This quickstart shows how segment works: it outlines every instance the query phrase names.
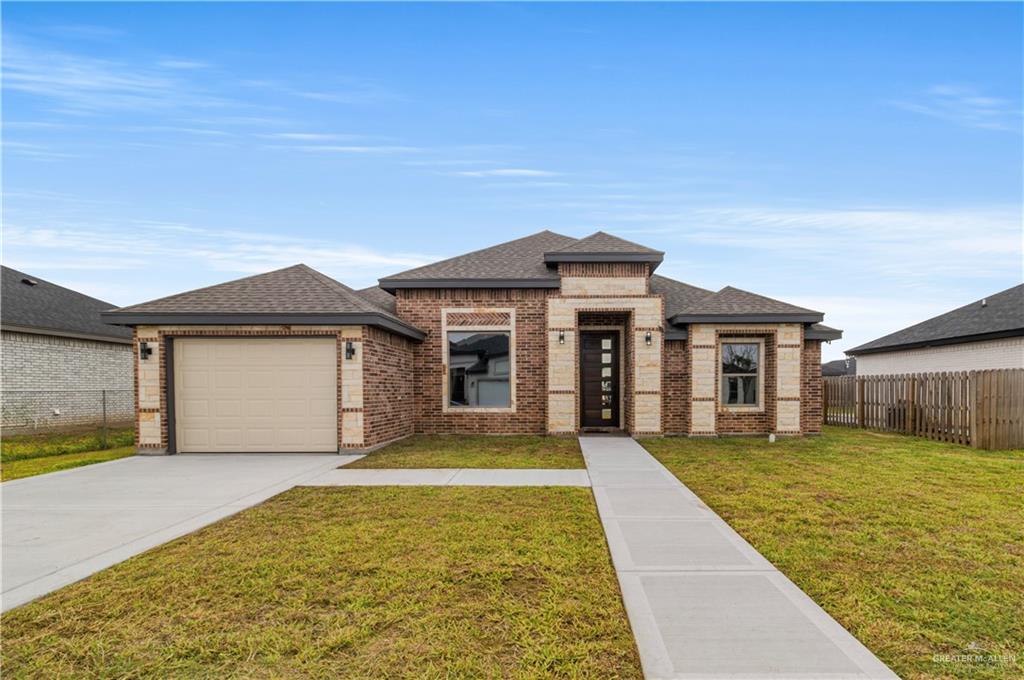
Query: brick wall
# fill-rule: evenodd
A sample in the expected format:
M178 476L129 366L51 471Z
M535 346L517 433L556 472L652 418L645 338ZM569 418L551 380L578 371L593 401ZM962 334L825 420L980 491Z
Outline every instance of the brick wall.
M688 344L686 340L670 340L665 342L665 351L663 361L662 396L662 406L663 430L665 434L684 434L690 431L690 391L691 375L689 365Z
M363 362L365 445L372 446L403 437L413 433L415 429L415 403L412 378L414 374L413 360L414 344L409 339L375 328L367 328L363 340L364 355Z
M822 432L823 412L823 389L821 371L821 340L804 340L801 358L801 431L806 434L816 434Z
M10 432L66 429L103 424L105 398L107 424L131 423L134 410L132 383L132 345L8 331L0 333L0 410L3 427Z
M541 434L547 431L547 336L546 332L547 298L557 291L546 289L399 289L397 293L397 312L401 318L428 334L422 342L413 345L413 379L416 431L422 433L526 433ZM479 308L483 314L494 308L515 309L515 397L514 412L462 412L443 409L443 383L445 376L441 310L445 308Z

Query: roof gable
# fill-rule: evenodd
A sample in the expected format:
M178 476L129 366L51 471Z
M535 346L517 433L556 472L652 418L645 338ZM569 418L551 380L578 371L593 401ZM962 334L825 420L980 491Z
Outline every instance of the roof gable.
M88 337L116 342L125 342L131 340L132 334L130 330L106 324L101 319L101 312L113 309L115 305L4 266L0 283L0 307L2 311L2 325L11 330L24 330L30 332L52 331L52 334ZM34 281L32 285L21 282L24 280Z
M851 355L938 344L953 344L958 341L969 341L1001 336L1024 335L1024 283L1003 291L861 345L846 351Z
M558 273L545 265L543 257L545 252L567 246L577 240L549 231L543 231L532 235L461 255L382 278L379 286L388 291L404 287L455 287L469 283L474 287L544 287L557 288L559 284Z

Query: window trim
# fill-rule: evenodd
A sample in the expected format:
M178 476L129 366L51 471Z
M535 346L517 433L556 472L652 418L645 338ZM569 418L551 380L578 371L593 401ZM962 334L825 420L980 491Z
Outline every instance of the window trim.
M717 394L716 398L719 404L720 410L741 413L760 413L765 411L765 401L764 397L765 385L764 375L765 371L765 339L758 337L720 337L718 341L717 360ZM724 387L726 375L723 371L723 352L725 344L758 344L757 391L757 404L726 404L723 399Z
M441 329L442 395L442 414L513 414L517 411L516 390L516 357L517 351L515 325L515 308L442 308L441 313ZM500 332L509 334L509 367L510 405L506 407L490 407L454 406L450 404L450 367L448 332ZM449 313L453 314L480 313L500 313L509 315L509 324L491 325L449 326L447 321Z

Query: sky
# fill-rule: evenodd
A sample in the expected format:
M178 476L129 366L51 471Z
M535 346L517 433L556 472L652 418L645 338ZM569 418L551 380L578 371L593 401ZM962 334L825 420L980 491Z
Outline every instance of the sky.
M1022 4L408 4L4 3L2 21L3 262L11 266L121 306L303 262L357 289L404 269L547 229L579 238L600 229L667 252L658 273L713 290L730 285L823 311L826 323L845 330L844 338L822 348L825 360L843 357L843 350L1022 282L1022 25Z

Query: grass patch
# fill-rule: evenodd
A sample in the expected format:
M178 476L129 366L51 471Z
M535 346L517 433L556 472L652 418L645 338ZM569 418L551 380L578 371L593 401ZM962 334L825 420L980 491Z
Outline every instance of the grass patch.
M105 442L100 431L17 435L3 438L0 442L0 481L7 481L122 458L134 454L134 432L132 428L109 429Z
M12 461L76 453L82 453L134 445L134 432L132 428L109 429L105 448L100 431L90 431L85 433L37 434L18 435L5 437L0 442L0 462L6 463Z
M116 566L3 616L2 664L5 678L46 677L418 677L551 677L640 678L639 661L589 489L554 488L296 488L258 506Z
M134 445L104 450L54 455L38 458L21 459L0 464L0 481L7 481L113 460L134 455L135 451Z
M987 452L913 437L829 427L821 438L782 439L771 445L764 440L733 438L714 440L680 439L645 439L642 444L782 571L903 678L1024 678L1024 459L1024 451ZM973 655L998 657L979 661L943 659L934 655Z
M585 467L577 438L543 436L420 435L415 435L391 444L345 467L350 468L432 468L579 469Z

